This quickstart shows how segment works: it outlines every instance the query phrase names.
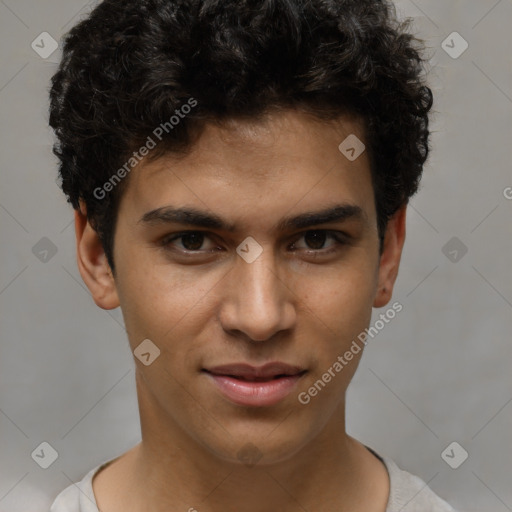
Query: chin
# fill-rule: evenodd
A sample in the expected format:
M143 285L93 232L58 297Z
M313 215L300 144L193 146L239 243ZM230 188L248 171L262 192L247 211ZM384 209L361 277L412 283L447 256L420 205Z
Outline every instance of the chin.
M285 428L279 431L279 426L271 428L267 426L258 433L253 427L250 432L239 430L236 434L231 427L226 429L232 434L227 440L228 444L224 446L214 445L208 445L209 451L217 457L228 463L249 467L260 466L268 466L285 462L298 453L307 443L307 435L302 437L296 427L292 432Z

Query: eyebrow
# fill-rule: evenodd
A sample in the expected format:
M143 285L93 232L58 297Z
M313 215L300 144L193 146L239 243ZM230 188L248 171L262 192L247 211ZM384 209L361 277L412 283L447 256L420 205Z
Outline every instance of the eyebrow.
M205 228L221 230L228 232L234 232L237 230L236 225L228 222L217 215L191 207L185 207L175 208L171 206L165 206L147 212L139 219L138 223L153 225L176 223ZM366 215L360 206L353 204L339 204L322 210L316 211L305 212L293 217L286 217L280 220L277 224L277 231L284 231L292 229L301 229L317 225L345 221L351 219L362 221L366 219Z

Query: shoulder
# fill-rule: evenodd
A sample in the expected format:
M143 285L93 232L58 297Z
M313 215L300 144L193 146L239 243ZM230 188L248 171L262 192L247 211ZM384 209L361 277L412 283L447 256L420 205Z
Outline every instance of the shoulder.
M399 468L394 461L386 457L382 457L384 463L387 467L390 479L390 495L386 512L455 512L455 509L433 492L423 480Z
M50 508L50 512L99 512L92 487L92 481L94 476L98 471L111 462L110 460L102 463L92 469L78 482L72 484L59 493Z

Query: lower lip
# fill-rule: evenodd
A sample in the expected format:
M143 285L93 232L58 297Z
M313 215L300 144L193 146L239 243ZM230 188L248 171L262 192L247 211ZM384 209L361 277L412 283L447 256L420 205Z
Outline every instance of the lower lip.
M246 381L227 376L220 375L216 375L206 372L224 396L234 403L243 406L270 406L276 404L287 396L293 389L303 374L299 374L291 376L281 377L277 379L256 382Z

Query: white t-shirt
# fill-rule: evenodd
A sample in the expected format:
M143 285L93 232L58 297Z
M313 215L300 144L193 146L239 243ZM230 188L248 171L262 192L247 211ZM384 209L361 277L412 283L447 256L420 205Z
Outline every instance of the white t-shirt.
M376 455L383 461L388 471L390 482L390 493L386 512L455 512L455 509L439 497L419 478L399 468L391 459ZM56 498L50 509L50 512L99 512L92 486L92 479L97 472L115 459L111 459L102 463L88 472L81 481L71 485L62 491Z

